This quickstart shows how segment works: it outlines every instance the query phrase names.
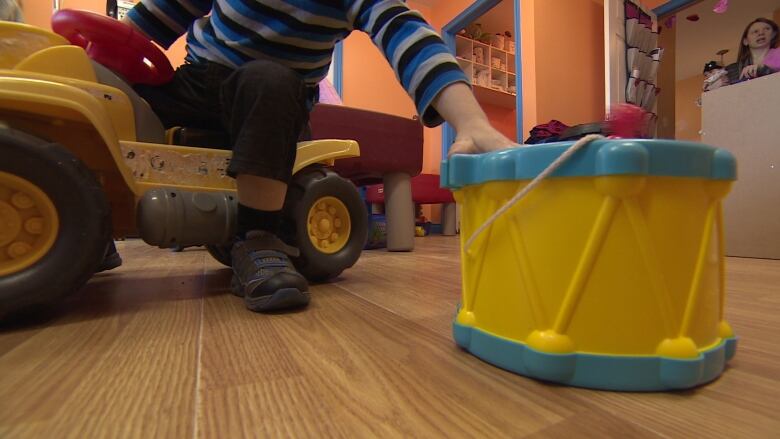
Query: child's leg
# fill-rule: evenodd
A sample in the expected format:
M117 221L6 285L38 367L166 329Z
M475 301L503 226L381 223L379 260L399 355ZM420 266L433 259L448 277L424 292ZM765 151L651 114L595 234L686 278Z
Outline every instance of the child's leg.
M234 147L229 173L237 179L239 204L238 221L238 239L232 253L235 274L233 282L234 291L244 297L249 309L263 311L308 304L308 283L294 268L288 257L296 252L277 238L281 221L281 211L294 164L298 137L308 120L307 91L299 76L291 70L268 61L253 61L235 70L212 63L186 65L179 69L173 82L162 87L139 86L135 88L150 104L166 127L181 126L228 130Z
M238 221L238 241L233 247L234 291L244 297L249 308L256 311L265 311L304 305L309 301L307 282L294 268L289 259L296 251L283 243L278 237L281 220L281 212L296 155L297 140L308 121L307 90L301 78L292 70L269 61L253 61L242 66L226 79L221 88L221 99L224 126L229 130L233 144L233 156L228 172L237 178L239 204Z
M186 64L177 69L174 79L170 82L161 86L138 85L134 86L135 91L148 103L166 128L177 127L190 127L217 130L223 130L220 120L221 116L218 90L221 83L232 70L215 64L205 63Z
M219 84L213 84L208 81L218 75L213 73L214 67L207 64L188 64L177 70L175 78L169 83L162 86L139 85L135 87L136 92L149 104L166 127L179 126L196 126L206 128L221 129L219 111L218 92L206 92L216 89ZM100 272L109 270L122 266L122 260L112 239L109 243L107 251L103 261L96 271Z

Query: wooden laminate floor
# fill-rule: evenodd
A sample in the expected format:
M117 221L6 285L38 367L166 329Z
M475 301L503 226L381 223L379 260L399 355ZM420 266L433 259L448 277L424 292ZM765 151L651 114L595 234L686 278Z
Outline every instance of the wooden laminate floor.
M117 270L96 276L79 296L68 303L62 315L46 323L0 329L0 438L85 438L398 437L564 438L583 437L780 438L780 261L730 259L728 269L728 317L741 339L737 355L722 378L700 389L674 393L640 394L601 392L545 384L502 371L459 350L450 337L450 322L459 298L459 265L455 238L431 237L418 239L415 253L368 252L338 282L312 287L313 303L306 311L271 315L252 314L227 289L231 274L198 248L174 253L130 241L118 244L126 265Z

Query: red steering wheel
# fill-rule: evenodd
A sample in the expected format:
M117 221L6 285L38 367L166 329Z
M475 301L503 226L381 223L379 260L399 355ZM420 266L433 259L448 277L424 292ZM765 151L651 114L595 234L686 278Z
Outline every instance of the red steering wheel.
M65 9L55 13L52 18L52 29L73 44L84 48L90 58L124 77L131 84L163 85L173 78L174 71L168 59L162 51L144 36L128 25L112 18L91 12Z

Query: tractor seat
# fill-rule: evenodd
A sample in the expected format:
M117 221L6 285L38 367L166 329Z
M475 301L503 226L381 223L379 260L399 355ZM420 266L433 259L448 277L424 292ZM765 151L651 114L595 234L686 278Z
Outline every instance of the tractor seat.
M224 150L231 150L231 143L228 133L221 131L204 129L189 127L175 127L167 130L166 135L167 143L174 145L206 148Z
M128 97L133 108L136 132L136 139L138 142L155 143L163 143L165 140L165 130L160 120L152 110L148 103L140 97L130 85L123 79L115 73L99 63L92 61L93 66L99 83L114 87L125 93Z
M226 132L187 127L176 127L165 130L162 123L145 100L143 100L127 82L109 69L93 61L94 69L100 83L118 88L128 96L133 107L135 119L136 133L136 141L161 144L166 143L174 145L209 148L213 149L230 150L231 146L229 136Z

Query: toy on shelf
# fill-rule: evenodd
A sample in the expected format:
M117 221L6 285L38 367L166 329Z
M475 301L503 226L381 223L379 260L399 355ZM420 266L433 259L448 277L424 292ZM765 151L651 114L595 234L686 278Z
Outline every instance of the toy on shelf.
M653 140L602 139L591 141L480 234L475 234L499 208L573 145L569 142L511 149L474 156L456 155L443 162L442 183L454 191L455 200L461 205L462 300L453 327L456 344L488 362L523 375L575 386L626 391L651 391L688 388L710 381L719 376L736 349L736 339L723 314L725 300L722 203L736 176L735 158L727 151L693 143ZM642 120L631 109L611 121L618 136L635 132Z

